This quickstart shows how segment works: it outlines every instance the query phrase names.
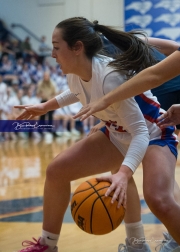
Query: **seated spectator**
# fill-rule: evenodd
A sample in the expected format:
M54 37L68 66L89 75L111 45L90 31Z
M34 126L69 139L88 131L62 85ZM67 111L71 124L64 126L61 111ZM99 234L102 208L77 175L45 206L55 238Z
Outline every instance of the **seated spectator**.
M11 44L12 46L12 51L13 51L15 56L15 60L19 60L18 59L23 57L22 49L21 46L21 42L20 42L17 40L12 40Z
M9 59L14 60L15 58L15 54L12 47L11 43L9 41L5 41L2 45L2 57L1 55L2 59L4 55L8 56Z
M6 93L4 97L3 98L2 103L3 101L2 108L2 115L1 119L4 120L13 120L17 117L15 115L16 109L14 109L15 104L16 105L20 105L20 103L16 95L15 96L11 87L7 87Z
M51 77L56 84L57 88L57 93L60 93L64 91L68 88L67 80L66 76L61 72L63 71L59 72L61 71L57 71L56 67L52 67L51 76Z
M38 63L36 71L34 72L32 76L32 80L36 83L37 83L41 80L42 80L44 75L44 71L42 66L43 65L39 64Z
M39 104L40 102L40 98L39 98L35 95L34 94L34 87L32 83L27 89L27 94L23 96L21 100L23 106L24 105Z
M20 76L22 74L24 62L23 58L18 58L16 62L16 64L14 64L14 68L13 73L16 75Z
M4 97L6 96L7 92L7 84L3 82L3 78L1 74L0 77L0 120L2 120L1 113L2 115L2 109Z
M16 109L14 109L15 104L16 105L20 105L20 103L17 97L13 94L12 89L11 87L7 87L7 91L4 97L3 98L2 110L1 117L2 120L15 120L17 115ZM16 140L17 138L16 134L13 132L5 132L3 133L5 140L9 140L11 139Z
M3 98L6 94L7 89L7 85L4 81L3 83L3 78L1 74L0 77L0 103L3 99Z
M92 115L87 118L82 122L83 126L83 130L84 134L88 135L93 127L97 124L98 121L99 123L99 120L98 120L93 116Z
M49 60L46 58L43 63L43 68L45 72L49 71L50 73L52 66L50 64Z
M32 83L31 75L30 75L28 63L24 63L23 66L22 73L20 75L20 80L22 84L22 86L27 86Z
M72 118L72 114L70 109L69 106L67 106L56 110L55 111L53 115L53 119L55 124L56 131L56 135L59 136L64 136L69 137L73 135L76 136L80 136L80 132L76 129L76 121Z
M11 83L12 91L14 95L17 95L18 91L20 88L20 84L18 79L16 78L14 78Z
M2 56L2 58L0 66L0 74L5 75L13 74L13 62L9 59L8 54L7 56L6 54Z
M13 68L13 64L12 60L10 60L8 55L4 55L2 58L2 60L0 64L0 74L3 75L4 82L5 82L9 85L10 85L12 80L16 77L14 74Z
M38 65L37 61L35 57L31 57L30 61L29 62L29 72L32 79L37 70L37 65Z

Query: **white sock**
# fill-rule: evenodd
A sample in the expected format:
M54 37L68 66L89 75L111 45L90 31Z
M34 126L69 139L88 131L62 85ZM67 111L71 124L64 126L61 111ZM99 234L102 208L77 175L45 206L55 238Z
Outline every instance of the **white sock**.
M125 223L126 232L128 240L131 246L137 248L142 248L143 246L143 245L145 238L144 229L142 221L138 221L140 222L130 223Z
M57 244L58 243L59 235L48 232L44 230L42 230L42 239L43 237L47 246L48 244L50 248L54 248Z

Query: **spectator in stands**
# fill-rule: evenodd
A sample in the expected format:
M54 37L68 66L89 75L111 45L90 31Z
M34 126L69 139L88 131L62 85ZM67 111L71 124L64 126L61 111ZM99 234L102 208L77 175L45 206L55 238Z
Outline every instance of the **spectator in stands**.
M33 76L36 72L38 63L37 62L37 61L35 57L31 57L31 58L28 65L29 65L29 72L32 77L33 77Z
M14 95L11 87L7 87L6 93L3 98L2 103L2 108L1 119L4 120L14 120L16 119L18 114L17 113L16 109L14 109L15 104L16 105L20 105L20 103L16 95ZM14 132L5 132L3 133L6 140L11 140L9 139L15 140L18 138Z
M40 63L39 65L38 63L36 71L34 72L32 78L35 83L37 83L43 79L44 73L43 67Z
M46 58L43 63L43 68L45 72L47 71L51 71L52 66L50 64L49 60Z
M91 115L91 116L87 118L83 121L82 120L83 127L83 131L87 136L91 131L91 129L92 131L94 127L99 120L95 118L95 117ZM104 124L103 125L104 127Z
M0 66L0 73L3 75L9 74L13 74L13 66L12 61L9 59L8 54L7 56L6 54L2 56L2 58Z
M9 85L10 85L12 80L16 77L14 74L13 64L12 60L10 60L8 55L4 55L2 58L2 60L0 64L0 74L3 75L4 82L5 82Z
M7 85L4 81L3 83L3 78L1 74L0 77L0 103L2 101L4 96L5 96L7 89Z
M49 47L48 46L45 41L46 41L46 37L44 35L43 37L42 35L41 40L39 47L39 53L38 62L41 64L43 64L44 61L47 56L51 55L51 53L50 53L52 49Z
M13 65L15 66L12 67L14 67L14 71L13 71L15 75L21 76L19 75L21 75L23 70L24 60L23 58L18 58L16 62L17 63Z
M44 72L43 79L38 83L37 88L37 95L41 100L42 103L45 102L51 98L53 98L56 94L56 84L52 81L50 77L50 73L48 72ZM42 121L48 120L48 124L51 125L53 124L53 112L55 111L49 111L46 115L42 115L40 118L41 122Z
M23 96L21 100L22 100L22 105L38 104L40 103L40 98L36 96L38 95L34 95L34 88L33 84L29 84L31 85L27 88L27 94Z
M68 87L66 76L66 75L63 74L62 71L57 71L56 67L52 67L51 73L51 77L54 81L56 83L57 89L57 93L60 93L66 90Z
M18 78L14 78L11 83L12 91L14 95L18 95L17 94L20 88L19 82Z
M23 54L23 56L26 62L30 60L31 57L35 55L35 54L32 49L30 41L30 37L26 37L24 41L22 42L21 47Z
M9 41L5 41L2 45L2 57L1 55L2 59L4 55L7 55L9 59L14 60L15 58L15 54L13 50L13 48L10 42Z
M3 78L1 74L0 76L0 121L2 118L1 119L2 109L4 97L6 96L7 91L7 87L6 83L3 82Z
M72 118L71 113L67 107L63 107L65 108L56 109L53 115L53 119L55 124L56 130L56 135L58 136L62 136L69 137L73 135L80 135L80 132L75 129L75 120ZM69 131L68 129L69 127Z
M15 55L15 59L18 60L18 59L23 57L21 45L21 44L22 43L17 40L13 40L11 44L12 46L12 51L13 51Z
M0 40L3 42L8 40L8 30L7 30L3 21L3 20L0 19Z
M23 88L25 86L27 86L32 83L31 75L30 75L28 63L24 63L23 66L22 72L20 76L20 80L21 80Z

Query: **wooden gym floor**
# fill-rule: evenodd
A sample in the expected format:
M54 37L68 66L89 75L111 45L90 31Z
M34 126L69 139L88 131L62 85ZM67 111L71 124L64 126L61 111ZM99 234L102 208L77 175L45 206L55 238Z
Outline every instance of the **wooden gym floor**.
M31 240L32 237L38 238L41 234L42 212L42 204L43 188L45 177L45 171L48 164L57 154L81 138L71 138L59 137L51 141L39 140L38 139L9 141L0 142L0 252L17 252L21 247L22 240ZM114 231L109 234L101 236L96 236L87 234L82 231L74 224L70 213L70 209L68 209L65 216L60 240L59 241L59 251L62 252L117 252L118 243L124 243L126 235L125 234L124 224L122 224ZM142 210L142 219L144 223L146 238L153 252L156 246L160 243L163 238L162 232L167 230L165 228L154 215L152 215L143 198L142 187L142 168L139 167L134 176L138 187ZM176 170L176 180L180 182L180 160L178 158ZM72 182L72 193L78 185L86 179L86 178Z

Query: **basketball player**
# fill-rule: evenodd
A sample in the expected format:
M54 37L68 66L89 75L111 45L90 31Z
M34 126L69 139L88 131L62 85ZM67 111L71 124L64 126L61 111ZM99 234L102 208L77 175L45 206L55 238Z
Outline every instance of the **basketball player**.
M143 227L141 222L139 196L133 178L133 174L141 162L143 162L143 173L144 193L146 201L152 211L163 223L178 243L180 235L178 217L180 213L180 208L173 196L174 188L177 188L174 179L174 175L177 153L177 142L173 127L168 127L162 132L156 124L157 117L163 112L156 98L148 91L135 99L131 98L118 102L99 113L94 115L106 124L101 130L78 142L57 156L48 166L44 192L44 215L42 235L36 242L30 242L22 244L30 246L19 251L23 252L43 251L48 252L57 251L57 244L64 215L70 201L70 181L103 172L111 171L112 175L98 180L107 180L112 183L106 194L108 195L114 190L112 204L117 198L119 207L122 203L127 208L125 219L127 235L126 246L120 244L119 251L146 252L150 251L149 245L145 243ZM97 100L127 80L128 77L155 63L154 59L151 54L151 48L134 34L115 30L109 27L100 25L96 22L92 23L84 18L71 18L58 23L53 33L53 48L52 55L61 66L63 73L67 74L69 89L56 97L44 103L27 107L21 106L25 110L18 119L29 119L66 105L80 101L84 106L91 101ZM102 49L101 33L119 48L126 52L116 60L96 54ZM145 118L140 109L147 114ZM139 239L138 245L133 239Z

